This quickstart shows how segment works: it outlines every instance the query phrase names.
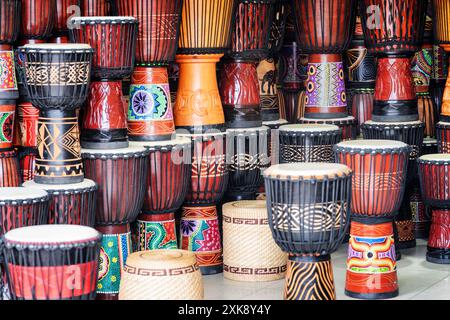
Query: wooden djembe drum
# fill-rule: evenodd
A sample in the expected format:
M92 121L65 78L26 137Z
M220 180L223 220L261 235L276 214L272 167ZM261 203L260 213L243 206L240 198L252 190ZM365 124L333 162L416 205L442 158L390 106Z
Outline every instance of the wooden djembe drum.
M117 16L117 4L123 1L121 0L79 0L81 5L81 16L93 16L97 17L102 16Z
M289 253L289 257L284 294L285 300L335 300L335 291L330 254L337 250L344 238L350 217L350 204L352 172L346 165L327 163L292 163L271 166L264 173L265 184L267 196L267 207L269 222L273 237L283 251Z
M127 116L123 106L122 83L123 78L130 75L133 69L134 61L134 51L137 34L137 20L132 17L77 17L71 19L71 23L77 27L70 30L71 43L87 43L95 50L92 67L92 81L87 105L83 115L81 143L82 147L98 149L123 148L128 147Z
M231 45L231 34L233 27L233 19L236 0L217 0L213 6L210 0L183 0L183 6L180 29L180 34L178 54L175 59L179 66L179 81L177 95L174 110L175 124L177 128L185 129L191 132L203 133L211 129L226 130L224 114L216 76L216 64Z
M432 222L428 242L426 259L430 262L441 264L450 264L450 195L448 187L448 181L450 174L450 154L430 154L422 156L418 160L419 173L422 197L425 203L432 208Z
M409 146L403 142L388 140L355 140L342 142L334 147L337 163L345 164L353 170L351 211L352 217L347 264L347 270L345 294L351 297L366 299L378 299L391 298L398 295L396 257L394 240L393 219L400 206L405 188L406 176L409 153Z
M369 51L376 54L378 58L378 63L372 120L377 121L390 122L413 121L418 120L417 101L411 71L411 56L421 49L425 24L425 18L428 4L428 0L361 0L360 13L365 39L365 43Z
M347 116L347 102L342 54L346 51L349 46L355 23L356 5L356 0L292 0L294 19L296 27L298 43L301 51L309 54L308 71L308 78L306 86L305 118L338 118Z
M54 29L52 33L52 37L50 41L56 43L69 43L69 29L75 27L74 25L71 25L70 18L72 15L76 14L80 7L82 0L56 0L56 8Z
M155 0L151 1L143 0L123 0L118 2L118 11L120 15L134 16L139 21L136 49L136 66L131 77L130 95L128 109L128 130L131 141L153 141L170 140L175 130L173 109L171 100L167 68L170 62L174 60L177 47L183 0Z

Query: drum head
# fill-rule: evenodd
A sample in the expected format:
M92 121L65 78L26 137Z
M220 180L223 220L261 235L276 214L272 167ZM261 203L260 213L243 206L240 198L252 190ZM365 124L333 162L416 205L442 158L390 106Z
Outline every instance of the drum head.
M40 199L47 197L48 193L44 190L36 188L13 187L9 188L1 188L0 195L0 201L20 201Z
M450 154L427 154L429 155L424 155L419 158L419 162L429 162L446 163L450 163Z
M381 122L370 120L367 121L363 123L363 125L374 126L386 126L393 127L391 126L398 127L406 127L420 125L424 124L422 121L418 120L414 121L398 122Z
M127 148L113 149L81 149L81 154L83 155L114 156L122 156L132 154L147 153L147 149L141 146L131 146Z
M84 226L72 225L40 225L36 226L32 226L14 229L6 233L4 237L6 244L10 243L19 244L73 244L82 243L99 240L101 235L99 232L92 228Z
M188 137L178 136L174 139L165 141L130 141L129 144L130 147L142 147L146 148L165 147L182 146L186 145L190 146L191 145L191 141Z
M132 267L150 269L168 269L181 268L189 266L192 266L196 264L196 258L194 253L189 251L181 250L152 250L150 251L143 251L134 253L128 256L126 264L127 266Z
M81 17L74 17L69 20L73 24L79 24L83 25L90 24L104 24L133 23L137 23L137 19L135 17L129 16L85 16Z
M26 52L53 52L57 53L62 52L90 52L93 50L90 45L86 44L68 44L46 43L40 43L38 44L27 44L22 47Z
M88 179L84 179L83 182L79 183L71 184L51 185L45 184L39 184L33 181L33 180L23 183L23 187L27 188L34 188L42 190L51 191L66 191L81 190L90 188L94 188L98 185L93 181Z
M353 150L382 150L403 149L408 148L407 144L399 141L393 140L377 140L363 139L361 140L352 140L341 142L336 145L336 149L341 149L350 151Z
M286 120L284 119L280 119L278 120L268 121L264 121L263 124L265 126L270 126L268 127L275 126L279 126L284 125L290 123Z
M291 124L289 125L284 125L279 128L280 133L281 132L310 133L317 133L330 132L339 131L340 130L338 126L334 125L324 124Z
M270 167L264 171L264 177L269 178L287 180L312 179L321 179L328 177L339 176L337 177L348 176L352 172L350 168L345 165L332 163L315 162L317 163L293 163L281 164L275 165Z

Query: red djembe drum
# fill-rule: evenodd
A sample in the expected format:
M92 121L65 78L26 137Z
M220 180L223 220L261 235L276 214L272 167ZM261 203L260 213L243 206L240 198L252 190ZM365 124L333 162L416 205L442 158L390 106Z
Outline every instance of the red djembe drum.
M137 33L137 20L132 17L77 17L70 20L77 27L70 30L71 41L77 43L88 43L95 51L92 66L93 80L91 84L87 107L84 112L81 142L82 147L98 149L124 148L128 147L127 122L127 115L123 105L122 79L132 73L134 62L134 52Z
M403 142L390 140L352 140L335 145L336 161L345 164L353 170L351 211L352 217L347 264L347 270L345 294L351 297L366 299L382 299L396 297L398 293L396 258L394 239L393 219L400 206L405 188L406 176L409 153L409 146Z
M186 195L188 188L191 171L190 163L191 153L191 139L181 137L170 141L150 142L132 142L130 146L141 146L146 148L150 152L148 160L148 173L146 179L147 187L145 193L144 204L141 213L138 217L134 226L133 245L136 251L141 251L163 249L177 249L176 225L175 220L175 213L182 205Z
M231 50L219 73L219 85L226 123L228 128L241 128L258 127L262 126L261 107L260 88L258 80L258 74L256 68L259 60L268 55L269 51L269 45L270 33L274 11L273 0L237 0L237 5L232 36Z
M355 23L356 0L292 0L294 20L296 27L298 44L302 52L309 53L308 72L308 78L306 86L305 118L338 118L347 116L347 102L342 55L349 46Z
M412 121L418 120L417 101L411 71L411 56L421 48L424 31L428 1L424 0L361 0L360 11L365 38L365 42L369 52L374 53L378 56L378 64L372 120L377 121L391 122Z
M146 187L146 180L148 169L148 159L149 151L142 147L132 147L121 149L82 149L82 155L86 177L96 182L99 188L97 197L96 220L96 229L103 234L98 276L97 299L116 300L118 296L122 269L131 250L131 238L130 223L134 221L142 208Z
M44 225L20 228L10 231L3 236L4 247L2 251L5 257L6 272L11 295L13 300L93 300L96 294L95 289L97 278L101 234L91 227L68 225Z
M118 2L118 8L119 14L133 16L139 21L139 28L136 49L136 67L131 77L130 96L128 111L128 128L130 140L140 141L170 140L172 135L175 131L168 79L167 66L174 60L178 41L180 18L182 6L182 0L155 0L151 1L143 0L123 0Z
M56 0L22 0L21 32L20 33L21 39L27 39L21 44L30 43L42 43L51 37L54 27L56 12Z
M180 225L180 245L181 249L194 252L203 275L215 274L223 271L223 264L221 240L217 210L216 205L222 198L225 192L228 181L228 170L226 162L226 133L210 133L199 135L185 135L192 140L192 168L188 191L182 210L182 215Z
M81 16L93 16L97 17L102 16L117 16L117 2L121 2L123 0L80 0L81 8Z
M284 299L289 300L334 300L336 296L330 254L336 251L343 241L350 219L351 171L347 166L331 163L292 163L271 166L264 173L267 198L268 219L274 240L283 251L289 253L289 257L284 292Z
M425 203L431 207L432 211L432 221L427 248L426 260L433 263L444 264L450 264L450 193L448 187L448 183L450 176L450 154L430 154L420 157L418 160L419 173L422 197Z
M20 165L17 157L17 153L13 150L8 151L0 152L0 188L9 187L17 187L21 184L20 169Z
M443 121L436 123L436 132L437 142L438 152L441 153L450 153L450 122L441 122Z

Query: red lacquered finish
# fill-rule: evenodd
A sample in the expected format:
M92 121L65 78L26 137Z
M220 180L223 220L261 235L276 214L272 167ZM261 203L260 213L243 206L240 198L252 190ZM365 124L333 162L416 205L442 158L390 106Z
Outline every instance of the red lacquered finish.
M35 164L36 158L38 153L37 148L27 147L25 147L20 149L19 156L20 170L20 174L23 181L24 182L29 181L34 179L35 171Z
M16 41L20 28L21 11L20 10L21 4L21 0L2 0L0 3L0 13L1 11L0 20L0 44L8 44L12 45Z
M117 11L116 4L116 0L81 0L81 16L112 16L116 15ZM120 2L121 0L117 0Z
M19 132L16 134L20 136L21 146L24 147L30 147L37 148L37 127L39 115L39 109L32 106L31 102L20 102L17 107L17 113L19 125Z
M21 38L30 39L35 39L44 40L49 38L52 34L56 18L56 0L22 0L21 34Z
M436 136L437 140L438 150L439 153L450 153L450 123L446 122L438 122L436 125Z
M378 58L378 68L374 100L388 101L393 100L415 100L415 92L411 69L411 63L409 58Z
M439 249L445 249L450 251L450 209L443 209L441 210L433 210L432 217L432 223L428 243L428 247Z
M21 183L19 162L15 151L4 151L0 153L0 187L18 187Z
M56 22L54 27L53 36L64 37L62 36L68 37L68 30L70 26L69 22L69 18L77 13L77 11L80 6L81 0L56 0Z
M450 207L450 190L448 187L448 182L450 179L450 154L432 154L428 155L424 155L418 159L418 166L422 197L427 205L435 207L445 208Z

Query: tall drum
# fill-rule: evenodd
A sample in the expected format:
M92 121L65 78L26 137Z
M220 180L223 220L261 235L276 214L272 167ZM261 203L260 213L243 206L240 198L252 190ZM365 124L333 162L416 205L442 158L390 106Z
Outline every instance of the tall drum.
M91 227L68 225L43 225L20 228L13 230L5 234L3 238L4 244L3 252L5 259L6 272L11 294L13 300L94 300L97 278L101 234Z
M393 219L401 203L405 188L407 168L410 147L403 142L390 140L354 140L340 143L334 147L337 162L347 165L353 170L352 185L352 198L351 209L352 217L347 264L347 271L345 292L349 297L368 299L376 299L391 298L398 295L398 290L395 245L394 240Z
M292 163L272 166L264 172L269 220L269 224L275 241L283 251L289 253L288 266L284 294L285 300L335 300L335 291L330 254L337 250L344 238L350 217L351 171L348 167L340 164L322 163Z
M56 12L56 0L22 0L22 9L21 30L20 34L21 38L38 42L43 43L51 37L53 31Z

